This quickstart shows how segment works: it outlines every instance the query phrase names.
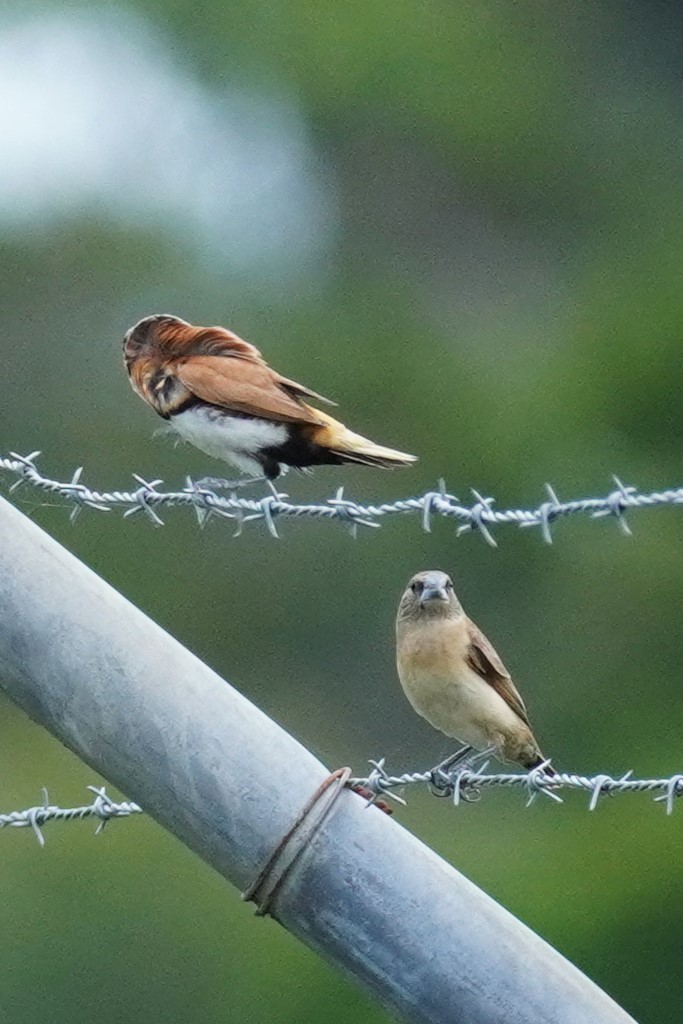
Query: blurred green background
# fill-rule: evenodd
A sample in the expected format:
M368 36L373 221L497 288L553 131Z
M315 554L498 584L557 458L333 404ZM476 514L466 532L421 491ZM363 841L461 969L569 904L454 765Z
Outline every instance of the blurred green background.
M441 476L465 500L473 486L508 506L537 504L549 479L564 498L607 492L613 472L645 489L681 484L682 172L681 8L668 3L339 2L167 1L0 4L0 296L3 314L0 452L41 450L43 471L62 478L83 464L85 480L99 487L127 487L133 471L181 487L186 475L221 474L221 464L151 435L160 423L131 392L121 367L120 337L138 317L163 310L202 324L223 323L258 345L281 372L337 399L350 427L420 456L418 467L394 472L330 468L285 482L293 497L328 496L342 481L351 495L379 500L424 492ZM427 536L415 518L394 520L357 538L327 524L283 522L278 543L259 526L232 540L230 525L213 520L203 532L183 512L169 513L163 530L141 520L85 513L77 523L24 488L12 500L334 767L385 754L392 770L422 769L449 751L448 743L409 711L393 667L393 616L405 580L417 569L438 566L452 573L465 606L493 640L525 694L541 745L566 770L664 776L681 770L680 633L683 567L681 511L667 508L631 516L634 538L624 538L613 521L564 521L549 548L536 532L499 529L497 550L439 520ZM42 851L29 830L0 835L0 1006L12 1023L215 1022L386 1021L383 1011L271 922L258 921L227 885L151 820L114 824L96 840L89 825L52 826ZM680 997L674 983L682 943L681 819L640 795L603 800L592 815L579 795L525 810L522 794L489 791L479 805L457 809L412 791L399 819L582 968L644 1024L680 1022ZM83 803L94 774L4 700L0 704L0 810L38 803L41 784L61 804Z

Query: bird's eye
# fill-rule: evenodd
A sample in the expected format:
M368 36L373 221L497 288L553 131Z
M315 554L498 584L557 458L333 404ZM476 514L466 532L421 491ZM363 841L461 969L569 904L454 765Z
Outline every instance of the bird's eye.
M411 590L416 594L420 593L423 588L423 584L416 581L411 584Z
M451 580L449 579L446 584L446 589L449 590L453 590L453 584Z

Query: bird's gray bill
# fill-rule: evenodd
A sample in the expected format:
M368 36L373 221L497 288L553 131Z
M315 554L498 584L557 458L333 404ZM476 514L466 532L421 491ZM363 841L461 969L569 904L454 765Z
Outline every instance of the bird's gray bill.
M443 587L430 587L425 584L420 596L420 604L423 605L433 600L448 601L448 595L446 589Z

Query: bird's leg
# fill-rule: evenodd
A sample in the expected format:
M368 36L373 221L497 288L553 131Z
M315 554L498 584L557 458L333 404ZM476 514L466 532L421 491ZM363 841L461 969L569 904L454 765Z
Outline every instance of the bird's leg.
M260 478L266 481L267 485L270 490L272 494L276 499L280 499L288 496L282 492L278 490L273 480L269 478Z
M267 478L264 475L251 478L243 478L235 480L230 480L208 476L201 479L195 482L195 487L200 488L214 490L218 489L225 490L232 490L248 486L252 484L264 482Z
M482 750L475 751L470 755L465 758L460 766L460 771L469 770L475 767L478 761L483 761L493 755L498 755L498 748L493 745Z

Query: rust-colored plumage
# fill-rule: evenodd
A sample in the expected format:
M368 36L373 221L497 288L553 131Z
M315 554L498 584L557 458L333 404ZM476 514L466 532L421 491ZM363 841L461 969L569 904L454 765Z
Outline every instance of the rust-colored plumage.
M133 389L181 434L205 452L231 462L247 473L260 473L273 480L286 466L303 467L350 462L386 467L413 463L416 457L386 448L348 430L344 425L306 402L305 398L335 404L310 389L277 373L266 363L258 349L223 327L196 327L176 317L162 314L145 318L128 331L124 340L124 359Z
M544 759L531 729L526 707L511 677L490 641L465 613L455 594L450 577L437 569L416 574L409 583L401 599L396 622L398 674L405 693L413 707L437 729L477 750L494 748L501 760L516 762L527 768L537 767Z

